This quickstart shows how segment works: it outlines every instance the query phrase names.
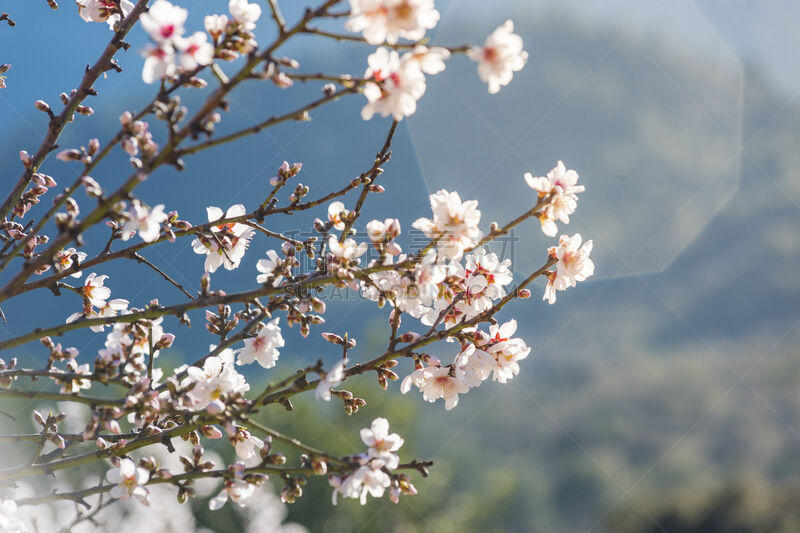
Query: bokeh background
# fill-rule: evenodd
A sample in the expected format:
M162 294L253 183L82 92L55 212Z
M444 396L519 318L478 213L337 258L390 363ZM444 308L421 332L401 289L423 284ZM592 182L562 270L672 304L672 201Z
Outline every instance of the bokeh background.
M394 505L385 500L330 504L330 489L322 479L311 482L288 516L312 531L479 532L747 532L800 530L799 333L800 307L800 118L797 21L800 5L782 0L759 4L737 0L625 2L437 0L442 17L432 41L444 44L478 43L507 18L513 18L531 56L526 69L496 96L489 96L468 59L455 57L442 75L431 77L417 114L401 124L382 182L389 192L368 202L364 219L398 216L407 230L415 218L428 215L427 194L443 187L479 200L485 224L529 208L533 197L521 178L526 170L541 176L560 159L579 172L587 189L568 229L594 240L595 278L563 294L554 307L532 298L503 314L516 317L532 351L519 376L505 386L489 383L465 396L453 411L424 403L418 394L400 397L396 383L384 394L366 377L351 386L369 405L349 418L334 401L323 406L309 397L298 397L293 414L276 409L262 414L263 421L342 455L361 448L356 430L383 414L407 441L402 456L434 459L433 476L415 481L421 494ZM146 203L163 203L193 222L205 221L205 206L241 203L252 208L267 191L268 181L283 160L304 162L300 179L315 197L368 169L389 125L389 120L360 121L361 96L351 96L312 114L312 122L287 124L187 160L185 172L161 169L137 190ZM110 35L104 24L83 24L68 2L55 13L41 0L8 4L18 27L0 29L0 62L13 64L0 97L0 164L8 187L20 174L17 150L38 148L47 120L32 104L39 97L55 105L58 93L73 87ZM120 61L125 70L98 81L94 118L78 117L60 138L62 147L83 146L91 137L110 138L122 110L141 108L152 92L140 79L144 32L137 28L130 37L133 47ZM383 349L387 313L351 293L328 294L328 329L357 337L356 359ZM219 131L232 131L317 97L320 86L299 84L287 91L255 81L236 93ZM298 37L284 52L300 61L302 72L362 73L370 46ZM4 338L61 322L81 305L75 296L29 295L2 306L9 321L0 328ZM145 268L117 262L104 267L115 295L142 306L153 297L178 303L182 295ZM314 333L307 340L284 328L288 341L276 370L249 374L255 383L283 376L320 358L332 363L338 355ZM198 288L203 263L185 240L148 249L147 257L188 287ZM550 243L532 221L496 250L511 258L519 275L539 266ZM197 313L192 330L168 318L166 329L177 334L176 346L161 359L168 366L195 359L212 341ZM213 287L234 291L253 286L256 262L271 244L257 238L239 270L214 274ZM197 522L215 531L234 531L242 521L230 508L212 514L197 501ZM94 177L111 189L131 172L124 154L118 153L98 168ZM188 30L202 29L202 15L226 11L227 1L192 0ZM271 230L306 232L314 214L267 221ZM50 158L43 170L62 183L73 181L77 168ZM88 363L103 339L76 334L63 341L80 348ZM41 365L43 349L35 344L14 350L25 366ZM256 35L265 43L274 32L265 13ZM297 17L304 2L281 1L288 19ZM191 108L203 93L191 90L181 97ZM105 243L102 231L89 235L89 248ZM30 408L21 402L3 409Z

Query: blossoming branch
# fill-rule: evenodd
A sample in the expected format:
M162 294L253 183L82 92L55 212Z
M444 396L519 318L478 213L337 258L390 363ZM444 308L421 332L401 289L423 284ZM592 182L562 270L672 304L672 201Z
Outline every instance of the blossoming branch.
M148 504L155 486L170 486L181 503L196 495L194 483L206 479L220 484L208 507L245 506L268 477L282 481L281 499L288 504L301 497L307 478L328 477L334 504L339 497L365 501L388 494L392 501L418 492L410 474L428 475L431 461L401 458L404 439L379 415L360 434L365 448L340 457L261 423L255 415L278 406L292 410L292 397L313 390L317 401L338 401L349 415L370 407L346 388L348 382L372 375L383 390L398 379L403 395L416 387L426 401L457 407L460 397L490 379L502 385L517 376L532 348L517 334L518 320L497 321L494 315L514 301L530 298L534 279L546 279L542 298L552 304L560 292L593 275L592 241L565 234L543 250L541 267L515 282L511 262L488 250L487 245L534 218L547 238L555 237L577 207L580 176L560 161L540 178L526 173L515 194L529 194L531 208L503 224L483 224L478 202L444 189L430 194L430 217L404 222L391 213L383 220L362 220L363 206L375 194L391 194L392 182L381 179L399 122L416 112L429 76L440 75L459 53L477 64L477 80L495 95L524 67L528 56L511 20L499 26L479 45L431 45L426 35L441 18L432 0L328 0L306 9L298 21L286 21L277 0L268 0L268 18L256 2L230 0L227 13L206 13L203 29L187 27L188 8L162 0L77 0L77 15L86 22L108 24L110 39L74 90L60 94L60 112L41 99L34 103L49 123L39 149L20 152L21 174L0 207L0 268L8 274L0 292L4 318L14 322L15 297L46 289L61 297L63 321L38 325L28 333L0 340L0 402L22 397L84 406L84 414L31 410L38 431L27 434L0 434L0 441L30 447L32 460L0 470L0 479L20 486L90 464L104 465L104 477L82 486L21 497L12 489L0 493L0 530L32 531L26 509L64 499L96 510L117 499ZM189 221L159 200L136 195L136 188L165 165L184 170L184 159L286 122L312 120L315 110L355 94L365 99L360 118L392 117L386 137L360 175L319 192L301 183L302 163L282 163L260 197L247 205L207 206L207 220ZM117 133L107 140L90 139L81 147L55 147L69 124L93 116L94 85L101 74L140 67L142 82L155 85L155 95L139 109L122 113ZM262 80L289 91L298 82L319 84L321 96L294 109L278 110L251 127L223 134L228 95L246 80ZM390 332L382 353L367 353L347 330L325 331L326 304L316 290L349 287L384 311ZM300 59L280 56L281 47L298 35L310 35L323 42L353 41L365 45L363 73L303 73ZM284 330L295 326L304 337L320 335L339 359L329 367L320 360L283 378L272 375L286 343ZM189 322L188 311L204 309L209 348L172 372L166 372L158 356L177 342L173 327ZM150 247L189 240L202 275L197 293L187 289L146 256ZM119 279L103 273L107 263L127 260L128 268L148 268L175 287L175 293L147 302L137 302ZM247 253L260 255L249 291L231 292L211 288L218 270L239 270ZM269 228L276 217L306 211L318 214L306 239L296 239ZM114 189L102 175L101 162L117 150L126 154L135 170ZM103 348L89 355L70 345L69 332L86 329L103 338ZM39 368L22 367L13 349L38 340L44 351ZM227 466L209 458L204 443L227 438L236 460ZM138 25L150 40L141 57L117 54L131 47L124 39ZM188 441L191 452L180 456L181 470L164 466L158 451ZM398 238L409 224L428 241L417 249L403 250ZM263 388L250 383L238 369L249 364L272 380ZM259 44L253 30L267 18L277 31L273 42ZM53 175L72 164L80 176L63 188L45 169ZM86 230L107 226L108 241L91 242ZM201 91L206 99L191 108L183 103L182 94ZM449 358L430 355L426 347L445 340ZM343 20L341 33L320 29L319 22ZM36 379L48 380L54 387L38 392L27 384ZM300 460L290 462L281 449L297 451ZM234 74L225 74L222 63L237 64ZM82 428L78 432L61 429L69 422ZM98 386L114 392L94 396ZM79 511L77 522L93 515ZM15 83L11 75L0 86Z

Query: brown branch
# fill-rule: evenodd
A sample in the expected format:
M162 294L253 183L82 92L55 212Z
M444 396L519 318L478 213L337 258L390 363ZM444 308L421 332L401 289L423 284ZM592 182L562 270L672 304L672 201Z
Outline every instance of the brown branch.
M48 132L38 150L31 158L31 163L26 167L21 176L9 195L0 207L0 220L5 218L18 201L31 180L33 175L38 169L50 152L54 151L58 139L66 124L70 122L77 108L88 95L95 94L93 83L105 72L112 69L112 59L119 49L128 46L123 42L124 38L146 8L148 0L138 0L128 16L118 23L118 30L94 65L86 69L82 81L61 112L55 119L50 121Z

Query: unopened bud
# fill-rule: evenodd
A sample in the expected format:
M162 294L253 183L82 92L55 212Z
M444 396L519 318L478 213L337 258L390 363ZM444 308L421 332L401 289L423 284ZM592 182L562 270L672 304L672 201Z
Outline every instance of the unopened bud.
M39 110L46 113L51 111L50 107L45 101L41 100L37 100L35 103L35 107Z
M80 161L83 157L82 153L78 150L74 149L67 149L62 151L57 154L56 158L62 161L68 162L69 161Z
M337 334L328 332L324 332L320 335L327 341L339 345L343 345L343 338Z

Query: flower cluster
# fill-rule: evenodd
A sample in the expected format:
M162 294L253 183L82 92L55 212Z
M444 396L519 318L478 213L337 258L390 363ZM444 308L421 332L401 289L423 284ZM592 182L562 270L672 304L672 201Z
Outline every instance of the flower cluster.
M368 446L368 451L353 458L360 466L348 475L329 475L329 482L334 489L332 500L335 505L340 494L345 498L358 499L362 505L366 504L368 495L378 498L383 496L385 489L390 488L390 494L393 501L397 502L401 492L413 495L417 491L405 476L396 476L391 473L399 467L399 459L396 453L405 441L396 433L389 433L389 422L384 418L375 418L370 427L361 430L362 441Z
M237 268L247 249L254 233L253 229L246 225L238 222L223 222L212 226L209 234L200 234L192 243L195 253L207 256L205 262L205 271L212 273L222 266L228 271ZM242 204L237 204L230 207L225 214L219 207L207 207L208 222L215 222L243 216L247 212Z
M426 35L440 20L433 0L350 0L350 11L328 11L338 2L326 2L288 24L276 2L266 3L276 27L272 43L261 50L252 32L263 8L246 0L228 0L228 14L210 14L203 19L206 32L187 33L188 10L166 1L76 0L83 20L106 23L116 32L97 66L87 68L79 88L59 96L65 109L57 116L44 100L34 106L50 118L48 139L37 152L20 151L24 176L0 208L0 268L21 265L0 290L0 302L38 288L81 301L81 309L63 323L0 341L0 351L39 339L48 352L44 368L20 368L18 359L0 360L2 397L29 398L32 390L11 386L24 378L50 380L47 397L86 409L79 414L33 412L38 433L7 435L3 440L39 446L28 463L0 471L2 481L49 473L96 461L111 461L105 480L95 487L22 499L24 504L61 499L84 503L84 496L103 494L148 505L157 486L175 489L179 503L196 496L201 480L213 485L209 506L214 511L229 501L244 508L270 474L283 480L282 501L291 503L301 496L307 477L327 476L336 498L359 499L417 493L405 469L427 475L428 461L400 462L398 451L405 443L380 416L361 432L365 452L340 458L262 424L263 414L278 405L292 412L294 396L313 390L320 401L339 403L349 416L368 404L342 385L358 376L376 374L381 389L397 379L403 361L409 364L399 388L404 395L415 386L429 403L441 399L449 411L461 396L490 378L500 384L513 380L531 349L517 333L517 320L497 321L497 314L510 302L531 296L530 284L538 277L547 277L543 298L553 304L557 293L593 276L592 241L564 234L543 259L546 263L514 286L511 261L491 251L490 243L529 219L538 219L545 236L554 237L575 211L583 187L561 161L544 177L524 176L533 191L529 209L502 226L494 222L484 229L477 200L463 200L458 192L441 189L428 196L432 214L411 224L427 238L424 247L403 251L401 221L388 214L364 224L360 214L368 198L387 191L381 178L399 121L415 113L429 76L441 73L452 55L466 52L491 93L499 92L526 63L527 53L510 20L495 30L481 46L427 47ZM333 190L311 194L309 185L286 186L300 173L303 164L283 162L261 197L228 208L206 207L207 220L192 224L160 203L135 197L134 188L166 164L185 170L184 158L275 125L311 120L311 111L355 92L365 96L362 118L393 117L385 142L367 170ZM82 165L75 184L53 198L54 208L24 224L20 221L57 182L38 170L73 114L91 116L95 111L82 103L103 71L121 68L110 58L137 21L149 36L142 77L146 83L160 82L156 96L140 111L122 113L119 131L105 145L95 138L79 148L64 148L55 157ZM336 354L320 353L315 363L260 385L238 367L258 362L258 375L272 375L290 336L280 328L298 326L302 338L326 320L325 290L353 289L382 308L389 302L387 348L364 359L373 343L357 344L350 333L322 332L322 339L336 346ZM317 100L223 136L214 131L229 107L232 90L245 80L268 79L285 89L296 81L325 83ZM373 48L364 76L302 73L297 59L280 56L287 41L298 35L369 43ZM113 295L100 265L118 259L151 268L188 298L167 306L154 299L140 309ZM193 251L205 260L197 289L190 281L177 281L139 252L144 248L168 246L180 238L191 239ZM176 341L165 329L173 320L188 326L204 310L204 327L217 343L169 372L162 353ZM239 293L211 289L211 273L239 268L249 247L258 245L256 231L274 243L245 278L259 285ZM114 150L127 154L135 172L116 189L87 175ZM84 328L104 335L93 363L79 361L79 350L54 343L51 338ZM319 210L311 235L280 234L273 216L312 213ZM0 499L0 531L24 531L14 501ZM219 457L205 451L206 441L228 438L235 460L218 468ZM211 82L217 86L195 113L192 98L183 99L182 88L204 88ZM319 21L347 16L345 28L360 35L339 35L318 28ZM451 357L440 359L422 351L437 341L449 342ZM112 233L102 249L89 240L103 223ZM229 61L247 56L238 72L227 72L213 61ZM81 189L96 206L81 211L76 193ZM402 329L410 317L423 327L422 332ZM165 123L165 139L153 125L148 116ZM138 457L140 449L160 450L152 456ZM215 81L198 78L207 66ZM272 446L294 448L289 458ZM104 393L83 394L100 383ZM159 453L177 462L180 474Z
M384 44L396 44L400 38L418 41L424 37L426 30L433 29L439 21L439 14L434 5L434 0L350 0L350 16L346 24L347 29L354 32L361 32L368 43L375 45Z
M546 209L539 214L542 230L545 235L552 237L556 235L557 231L556 219L565 224L569 224L569 216L576 210L578 198L577 194L584 191L585 187L577 184L579 176L575 170L567 170L562 161L558 161L557 166L547 173L546 177L533 177L531 173L526 173L524 177L529 186L537 192L540 199L551 196Z
M87 277L83 285L79 290L84 302L82 312L78 312L71 315L67 318L67 324L81 318L91 318L112 317L117 315L117 313L127 310L129 301L124 299L115 299L109 300L111 293L110 289L104 285L107 275L98 275L92 271ZM91 326L92 331L99 332L103 331L105 326L101 325Z

